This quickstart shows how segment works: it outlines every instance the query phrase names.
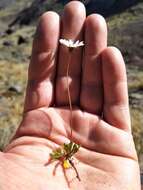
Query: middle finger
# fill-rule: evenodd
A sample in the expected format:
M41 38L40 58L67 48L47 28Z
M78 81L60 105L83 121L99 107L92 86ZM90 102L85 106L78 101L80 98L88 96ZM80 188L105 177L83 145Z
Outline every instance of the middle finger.
M62 19L62 31L61 38L66 40L71 39L75 42L75 41L80 40L81 42L83 35L83 28L84 22L86 17L85 8L83 4L77 1L74 1L69 3L65 6L64 13ZM60 45L59 54L59 61L57 71L56 92L56 104L60 106L64 106L68 104L67 87L67 79L66 75L67 67L69 59L69 51L67 47L62 45ZM76 104L77 103L79 99L80 87L80 76L81 72L82 52L82 48L80 47L75 50L73 50L71 54L69 73L68 81L71 96L72 104Z

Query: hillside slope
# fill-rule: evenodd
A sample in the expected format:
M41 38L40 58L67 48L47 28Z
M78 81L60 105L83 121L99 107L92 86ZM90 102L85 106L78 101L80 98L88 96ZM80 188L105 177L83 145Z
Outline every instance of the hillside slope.
M11 19L10 17L11 23L10 21L9 26L14 26L12 25L18 24L22 25L25 24L25 25L29 24L33 22L44 12L50 10L55 10L59 12L61 12L61 11L63 7L62 5L70 1L68 0L33 0L25 1L19 0L21 1L15 0L11 0L13 1L7 0L1 0L0 4L0 8L8 9L10 10L5 10L6 13L6 11L11 12L11 7L14 7L18 9L14 11L14 10L12 11L16 13L13 16L11 13ZM81 0L85 5L87 10L87 14L96 13L97 13L101 14L106 17L122 11L129 7L138 3L140 1L136 0L107 0L109 1L103 0Z

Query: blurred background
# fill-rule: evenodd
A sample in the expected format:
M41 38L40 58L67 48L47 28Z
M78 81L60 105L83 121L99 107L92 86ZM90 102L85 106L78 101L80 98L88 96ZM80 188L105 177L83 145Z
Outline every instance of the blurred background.
M69 0L0 0L0 149L2 150L16 130L21 119L24 99L24 93L26 85L27 74L27 70L31 52L32 42L39 16L44 12L50 10L56 11L61 14L64 6ZM143 171L143 1L135 0L83 0L87 10L87 14L94 13L101 13L106 19L108 24L109 34L109 39L108 44L116 46L121 50L124 56L126 63L128 79L129 97L132 120L133 133L142 171Z

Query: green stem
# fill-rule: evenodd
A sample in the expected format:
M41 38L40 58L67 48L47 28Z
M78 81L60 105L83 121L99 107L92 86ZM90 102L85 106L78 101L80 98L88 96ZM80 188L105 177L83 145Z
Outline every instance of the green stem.
M67 67L67 71L66 75L67 79L67 91L68 99L70 110L70 131L71 129L70 134L70 141L72 138L72 120L73 116L72 109L73 111L72 107L71 96L69 84L69 70L70 66L71 58L72 51L69 51L69 55Z
M69 162L75 171L77 179L80 181L81 181L79 174L77 170L77 169L72 161L72 160L69 159Z

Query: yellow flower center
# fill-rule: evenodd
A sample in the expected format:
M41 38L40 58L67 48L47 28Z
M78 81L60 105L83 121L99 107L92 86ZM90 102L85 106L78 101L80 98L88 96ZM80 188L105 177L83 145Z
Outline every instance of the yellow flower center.
M68 161L70 160L64 160L63 165L64 169L69 169L71 166L70 162Z

